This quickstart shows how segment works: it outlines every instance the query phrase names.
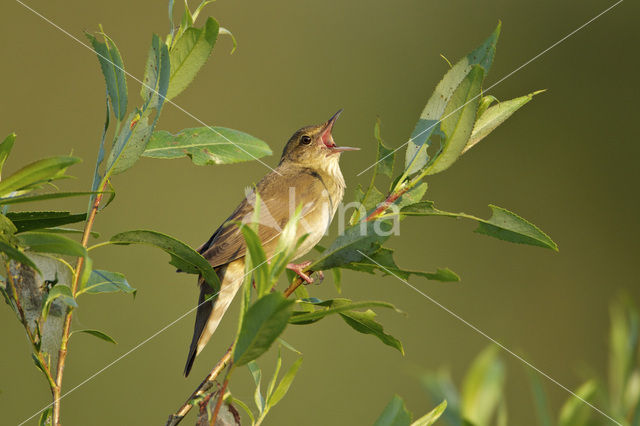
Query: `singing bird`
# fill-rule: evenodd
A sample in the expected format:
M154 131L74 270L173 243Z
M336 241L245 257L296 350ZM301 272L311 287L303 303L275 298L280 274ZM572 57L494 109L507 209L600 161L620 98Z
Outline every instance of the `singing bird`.
M228 218L198 250L215 269L221 283L220 291L216 298L211 296L211 287L199 276L200 293L193 336L184 372L188 376L196 356L200 353L215 331L244 279L246 244L237 223L253 221L256 199L259 199L257 233L268 259L274 255L279 235L298 206L302 207L297 229L296 239L306 234L306 238L295 252L294 260L309 252L320 240L328 228L344 194L345 184L339 165L340 154L345 151L357 150L358 148L336 146L332 134L333 127L342 109L321 125L304 127L294 133L286 144L277 168L262 178L253 190L260 196L249 194ZM303 272L310 262L291 264L286 265L308 283L313 280Z

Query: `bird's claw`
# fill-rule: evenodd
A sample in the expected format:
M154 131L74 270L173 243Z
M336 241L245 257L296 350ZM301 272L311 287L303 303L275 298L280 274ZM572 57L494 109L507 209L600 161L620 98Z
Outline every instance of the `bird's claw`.
M311 263L311 261L306 261L298 264L291 263L287 264L286 268L291 270L297 274L301 279L305 281L306 284L310 284L315 281L304 271ZM321 276L318 277L322 280Z

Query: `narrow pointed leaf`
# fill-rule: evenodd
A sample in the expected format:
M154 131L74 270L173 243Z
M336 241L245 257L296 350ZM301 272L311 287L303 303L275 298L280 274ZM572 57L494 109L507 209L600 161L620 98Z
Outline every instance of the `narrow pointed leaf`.
M451 166L461 154L471 135L475 121L480 98L481 88L485 73L483 67L474 64L467 76L460 84L453 94L444 111L440 128L445 136L440 152L434 157L433 162L427 167L427 174L434 174L445 170Z
M233 358L236 365L243 365L257 358L268 349L275 340L284 330L291 315L291 309L294 302L285 298L281 293L275 292L267 295L256 301L248 310L242 323L242 326L234 350Z
M505 368L503 363L498 356L498 347L490 346L478 355L467 373L463 383L462 391L461 406L463 418L473 424L479 426L489 426L490 420L495 413L503 394L505 378Z
M384 241L389 238L391 229L391 223L384 221L371 221L367 222L361 222L346 229L344 233L335 239L331 246L324 250L319 257L309 268L313 270L325 270L337 267L341 267L350 263L359 262L365 259L365 255L371 254L379 249Z
M268 402L271 407L275 406L285 396L289 389L302 363L303 359L302 357L299 357L293 364L285 374L282 379L278 384L276 388Z
M359 309L377 307L382 307L392 309L398 312L402 312L393 305L387 302L377 301L368 301L354 302L348 299L340 299L331 299L323 301L316 301L308 300L315 306L321 308L310 312L299 311L294 313L290 319L289 322L293 324L306 324L315 322L329 315L351 311L355 309Z
M263 397L261 393L261 383L262 373L258 365L255 361L250 361L247 366L253 378L256 388L254 392L254 401L260 414L264 410L265 406L265 402Z
M84 329L80 330L75 330L71 333L74 334L79 333L83 333L91 335L96 337L102 340L106 341L110 343L117 344L117 342L111 337L105 333L102 332L98 330L88 329Z
M219 26L216 20L209 16L203 28L188 28L175 42L170 51L171 70L169 87L167 93L167 99L172 99L183 91L191 82L195 77L198 72L206 62L215 44L218 34Z
M580 397L578 398L571 396L561 408L558 421L558 426L574 426L587 424L593 412L593 409L584 403L583 400L591 403L597 392L597 386L594 380L590 380L585 383L574 392Z
M13 147L16 138L16 134L12 133L6 137L0 145L0 175L4 165Z
M479 222L479 225L475 232L503 240L523 244L543 247L558 251L558 246L554 241L536 226L517 215L507 210L497 206L489 205L493 215L488 219L483 219L464 213L456 213L448 212L437 209L432 201L424 201L401 208L400 215L407 216L434 216L457 217L469 219Z
M37 211L33 212L11 212L7 213L7 217L13 222L17 229L17 233L38 229L54 227L84 221L86 217L86 213L76 214L72 214L69 212L45 211Z
M419 276L430 280L434 280L444 282L455 282L460 281L459 275L447 268L439 268L434 272L425 272L402 269L397 266L393 257L393 250L383 247L367 257L363 257L360 261L350 263L342 266L342 268L355 270L373 274L377 270L381 272L385 275L393 275L406 280L412 275Z
M115 117L120 121L124 119L127 107L127 93L126 76L122 59L120 54L114 42L109 37L104 34L105 39L105 43L99 42L95 37L87 33L85 34L90 41L98 57L106 84L107 91L111 100Z
M8 258L18 262L24 265L30 266L30 267L39 272L40 272L34 262L30 259L21 251L12 245L8 242L0 238L0 253L5 254Z
M411 422L411 415L408 411L403 400L399 396L395 395L391 401L389 402L380 416L373 425L376 426L410 426Z
M0 196L5 196L14 191L26 189L30 189L34 186L65 177L64 173L68 167L81 161L81 158L66 156L57 156L36 161L24 167L0 182Z
M445 400L441 403L431 411L422 417L412 423L411 426L430 426L434 424L441 416L445 410L447 406L447 401Z
M345 322L355 330L364 334L372 334L385 344L394 348L401 352L404 356L404 350L400 341L394 337L384 332L383 326L375 320L375 312L368 310L363 312L355 311L341 312L339 314Z
M88 195L95 195L100 193L98 192L85 191L83 192L60 192L48 193L36 195L28 195L18 196L12 197L0 198L0 205L6 205L30 202L42 201L44 200L64 198L85 196Z
M266 143L248 134L236 130L220 127L202 127L185 129L174 135L166 131L160 131L154 132L143 155L147 157L165 159L171 159L189 157L197 165L228 164L253 160L272 154L271 150Z
M62 235L43 232L25 232L17 236L21 244L30 250L35 252L50 253L80 257L86 257L87 253L86 248L76 241L68 238Z
M506 101L497 103L496 105L489 107L484 112L479 111L477 119L470 137L462 152L463 154L470 149L488 135L520 108L526 104L536 95L544 91L537 91L521 97Z
M135 295L136 289L130 286L124 275L119 273L102 270L93 270L83 287L78 291L78 295L83 293L92 294L105 293L120 292L129 293Z
M485 41L482 45L463 58L452 67L438 84L426 105L407 145L405 164L406 174L410 175L420 170L427 164L428 158L426 150L429 144L429 137L438 130L438 122L444 115L444 111L456 89L467 76L474 65L479 65L484 69L485 75L489 72L495 54L495 50L501 27L500 23L494 31Z
M112 237L110 241L115 244L144 244L153 246L161 249L171 256L170 263L185 272L199 274L209 283L214 292L219 290L220 286L218 277L214 270L205 258L186 244L170 236L155 231L141 230L135 230L117 234Z

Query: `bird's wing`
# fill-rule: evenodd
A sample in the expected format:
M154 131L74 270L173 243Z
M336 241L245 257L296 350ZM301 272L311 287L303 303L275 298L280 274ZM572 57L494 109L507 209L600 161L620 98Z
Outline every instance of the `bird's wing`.
M280 176L273 173L269 174L257 185L256 190L260 195L259 222L257 234L264 247L278 237L298 205L303 203L302 218L311 213L318 207L317 199L312 194L320 194L324 188L324 184L318 174L311 173L297 173L293 176ZM255 195L246 197L227 220L198 251L206 258L213 267L224 265L245 255L246 249L244 238L237 223L251 223L253 219L256 201Z

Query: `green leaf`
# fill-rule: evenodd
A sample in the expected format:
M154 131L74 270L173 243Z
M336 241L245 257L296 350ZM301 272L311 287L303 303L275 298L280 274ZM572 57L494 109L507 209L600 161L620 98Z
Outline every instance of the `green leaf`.
M0 198L0 205L8 205L21 203L32 202L54 199L74 197L89 195L95 195L101 193L99 192L83 191L85 192L59 192L42 194L36 195L18 196L12 197Z
M389 402L380 416L373 425L376 426L410 426L411 422L411 415L408 411L403 400L398 395L394 395L393 399Z
M114 174L119 174L132 167L142 154L146 148L154 128L159 118L168 88L170 68L168 47L154 34L152 40L152 45L149 55L142 92L144 103L141 109L131 113L127 119L126 124L118 136L107 160L105 179ZM153 121L149 125L149 119L152 109L156 109Z
M115 117L120 121L124 119L127 107L127 95L126 74L121 56L113 40L103 33L102 34L106 43L99 42L95 37L88 33L84 33L90 41L98 57L103 74L105 79L107 91L111 100Z
M271 150L266 143L250 135L236 130L219 127L202 127L185 129L175 135L165 131L154 132L144 153L145 157L168 159L188 157L197 165L228 164L252 160L272 154Z
M484 69L478 65L474 65L467 75L454 92L444 111L440 127L445 136L441 148L427 168L426 174L431 175L445 170L451 166L461 154L469 139L475 122L484 74Z
M18 262L24 265L27 265L39 272L39 270L33 261L26 256L23 252L16 248L8 242L0 238L0 252L5 254L8 258Z
M35 252L50 253L80 257L86 257L87 253L86 248L76 241L70 239L62 235L43 232L26 232L17 236L21 244L30 250Z
M494 59L496 45L500 32L501 25L499 23L495 30L485 41L482 45L463 58L452 67L438 84L424 109L408 143L405 161L405 174L410 175L422 169L429 159L427 152L430 137L433 133L438 131L438 124L444 115L444 111L457 88L470 72L474 65L480 65L487 75Z
M634 393L633 388L637 389L637 385L632 383L638 379L634 376L634 372L638 367L638 356L640 325L640 317L631 299L621 297L610 307L609 370L609 393L612 415L621 418L628 417L628 413L633 410L633 406L639 404L638 389Z
M71 333L71 335L75 334L76 333L84 333L92 335L98 338L111 343L116 344L118 343L113 339L113 338L106 334L100 331L92 329L83 329L81 330L76 330Z
M143 101L143 111L149 105L153 107L159 108L164 101L169 83L171 66L170 63L170 55L166 43L165 45L155 33L152 37L152 43L148 55L140 94ZM162 97L158 96L161 93Z
M387 345L397 349L404 355L404 350L400 341L392 336L384 332L383 326L374 319L376 315L374 311L369 310L362 312L355 311L341 312L339 314L345 322L355 330L364 334L371 334L375 336Z
M115 244L145 244L160 248L171 256L170 263L185 272L202 275L205 280L212 288L214 292L220 290L220 283L217 275L207 260L202 257L199 253L184 243L172 237L155 231L141 230L135 230L116 234L109 241Z
M327 270L336 267L341 267L354 262L359 262L365 259L365 254L370 254L380 249L382 243L390 237L391 223L387 221L370 221L368 222L360 222L346 229L345 232L336 238L329 248L323 251L320 256L309 268L313 270Z
M69 306L74 308L78 306L70 288L67 286L62 284L58 284L53 286L49 292L43 306L43 311L42 318L45 322L48 315L50 306L55 300L60 299L64 303Z
M269 406L272 407L282 400L288 391L302 363L303 359L302 357L299 357L293 364L285 374L282 379L278 384L268 401Z
M532 391L534 403L538 420L540 426L553 426L548 400L537 372L532 371L531 369L526 369Z
M253 413L250 409L246 403L239 399L234 397L231 395L229 398L231 404L236 405L242 408L244 411L249 417L252 425L255 424L255 418Z
M260 239L253 229L249 226L241 225L240 229L243 234L252 265L253 274L255 278L256 282L257 297L259 298L268 293L272 287L271 282L269 279L269 267L265 253L262 247ZM259 204L259 200L255 202Z
M254 380L256 387L254 394L254 401L258 410L261 414L265 408L265 401L261 393L261 383L262 373L258 365L255 361L249 361L247 366Z
M15 191L35 189L38 186L50 181L67 177L64 173L68 167L81 161L81 158L66 156L57 156L39 160L32 163L19 170L0 182L0 196L5 196Z
M507 210L497 206L489 205L492 211L492 215L487 221L481 221L475 232L511 242L538 246L552 249L558 252L558 247L547 235L534 225L526 220Z
M491 105L492 103L497 102L499 102L497 98L491 95L486 95L481 98L477 113L477 118L481 117L484 113ZM476 123L477 125L477 120Z
M86 217L86 213L78 214L70 214L70 212L44 211L36 211L34 212L11 212L7 213L7 217L13 222L17 229L17 233L37 229L47 228L84 221Z
M496 411L499 403L503 398L503 394L505 379L505 368L503 363L498 356L498 348L494 346L489 346L477 356L465 377L462 389L462 402L461 409L463 418L468 421L477 426L488 426L492 417Z
M298 224L301 216L302 208L299 204L280 234L276 248L275 254L271 257L269 271L270 269L270 282L276 282L285 269L287 264L291 262L301 244L307 238L306 234L296 240Z
M585 425L591 416L593 409L582 401L586 401L591 402L597 391L597 386L595 380L589 380L581 386L575 392L579 398L573 396L569 398L561 408L558 421L558 426L578 426Z
M463 154L470 149L488 135L496 128L510 117L516 111L529 102L537 94L544 92L544 90L540 90L521 97L499 103L488 108L483 112L479 110L477 119L470 137L466 145L462 151Z
M50 424L49 419L51 415L52 411L52 407L50 406L49 406L41 413L38 424L40 426L45 426L49 424Z
M14 144L16 138L16 134L12 133L6 137L0 145L0 175L4 165L11 151Z
M393 258L393 250L383 247L377 251L368 256L364 256L361 260L341 266L343 268L365 272L373 274L377 270L381 272L385 275L393 275L406 280L412 275L419 276L431 280L446 282L455 282L460 281L460 277L454 272L447 268L438 268L436 272L431 273L427 272L408 270L402 269L397 266Z
M453 213L435 209L433 201L424 201L411 205L402 208L399 214L405 216L434 216L457 217L469 219L479 222L479 225L475 232L503 240L517 243L543 247L558 251L558 246L553 240L537 227L519 216L507 210L497 206L489 205L493 215L487 220L463 213ZM391 213L385 216L391 216L396 213Z
M315 300L303 301L306 303L311 303L315 306L325 308L315 310L311 312L301 311L294 312L292 316L288 321L292 324L307 324L315 322L329 315L339 313L351 311L355 309L359 309L375 307L382 307L392 309L401 313L395 306L387 302L377 301L370 301L354 302L348 299L338 298L323 301Z
M294 302L285 298L281 293L275 292L267 295L259 299L247 310L234 350L233 358L236 365L243 365L257 358L269 348L273 342L284 330L291 315L291 309Z
M123 274L102 270L92 270L86 284L78 290L77 295L84 293L93 294L119 292L129 293L135 295L137 290L130 286Z
M278 355L276 361L276 366L274 372L270 381L267 388L266 397L266 406L270 408L271 404L270 403L271 396L275 387L282 363L281 348L278 348Z
M172 99L183 91L192 81L200 69L206 62L215 44L218 34L219 26L216 20L209 16L203 28L188 28L175 42L170 51L171 70L169 88L167 92L167 99Z
M411 426L430 426L434 424L441 416L445 410L447 406L447 401L445 400L441 403L431 411L419 419L418 419L411 424Z
M454 426L462 426L460 410L460 396L451 378L450 372L442 369L434 373L430 372L421 376L421 383L433 401L447 400L447 408L442 416L445 423Z

